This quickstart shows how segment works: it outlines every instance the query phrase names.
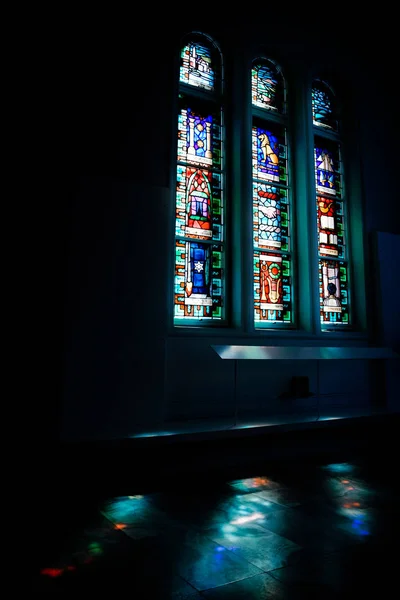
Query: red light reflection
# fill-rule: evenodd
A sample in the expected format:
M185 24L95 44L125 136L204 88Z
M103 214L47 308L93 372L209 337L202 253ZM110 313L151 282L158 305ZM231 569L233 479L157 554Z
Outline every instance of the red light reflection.
M46 575L52 577L57 577L63 574L63 569L53 568L45 568L40 571L41 575Z

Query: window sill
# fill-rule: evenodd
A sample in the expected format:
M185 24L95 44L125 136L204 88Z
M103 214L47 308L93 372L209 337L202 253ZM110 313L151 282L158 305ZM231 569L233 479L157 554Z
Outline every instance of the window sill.
M354 331L346 331L324 332L313 333L305 330L296 329L288 330L268 329L248 331L239 328L223 327L175 326L168 332L167 337L171 339L202 339L206 338L217 339L225 338L230 340L239 339L254 343L255 342L268 339L272 343L280 343L280 341L286 341L291 340L312 342L316 345L323 345L328 341L335 341L341 344L346 343L368 343L368 335L366 332Z

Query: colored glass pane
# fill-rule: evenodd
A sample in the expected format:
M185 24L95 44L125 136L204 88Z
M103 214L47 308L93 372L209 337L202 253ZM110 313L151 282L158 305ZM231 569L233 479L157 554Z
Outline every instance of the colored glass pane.
M222 219L221 174L200 168L178 165L177 170L176 215L175 221L176 225L176 236L183 236L197 239L222 241Z
M341 196L340 162L338 145L329 143L328 140L317 139L314 150L315 172L317 192L323 194L327 194L335 196Z
M175 278L175 317L189 319L223 319L223 247L218 244L209 244L193 241L176 240Z
M178 123L175 222L175 242L174 319L176 323L183 321L197 322L223 319L223 296L224 258L223 187L224 175L222 167L222 114L220 101L215 94L198 93L199 89L215 93L217 82L221 81L221 64L214 60L218 53L210 44L190 40L181 51L180 81L180 85Z
M253 221L254 245L260 248L277 249L288 251L288 238L289 234L288 229L289 213L287 191L286 189L253 181Z
M335 130L337 129L337 122L333 111L334 99L332 92L326 85L321 82L315 82L312 91L312 103L313 125Z
M252 131L252 154L253 176L254 178L272 182L277 182L287 184L288 180L287 173L287 151L285 129L277 126L272 127L272 124L268 124L268 128L257 126L253 126Z
M202 44L196 43L189 43L181 50L180 82L196 87L211 91L214 91L215 82L215 78L210 49Z
M252 104L257 107L264 108L274 111L283 112L284 106L284 82L281 74L273 63L269 61L262 64L255 64L252 69L251 79L252 85Z
M179 114L178 125L178 160L187 163L202 166L213 166L216 168L221 168L221 137L220 114L216 111L208 110L204 107L198 111L188 107L182 107Z
M342 202L330 197L325 197L317 195L317 216L318 238L318 247L320 255L325 256L343 257L344 247L344 236L343 217Z
M320 320L322 325L326 327L331 325L334 326L338 324L349 324L348 288L347 273L347 267L345 263L341 261L323 260L319 260L319 283L320 305Z
M255 250L254 255L254 294L255 326L259 325L266 322L273 323L291 323L291 278L290 257L284 254L278 255L269 254L264 252Z

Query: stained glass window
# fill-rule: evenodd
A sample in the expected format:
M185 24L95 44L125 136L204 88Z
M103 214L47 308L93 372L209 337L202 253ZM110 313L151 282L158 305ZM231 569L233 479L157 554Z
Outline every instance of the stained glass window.
M285 104L285 90L284 81L280 70L278 66L270 60L265 59L257 61L253 64L251 76L252 96L252 104L257 107L264 108L281 113L284 112Z
M211 48L198 42L191 41L181 49L180 82L196 87L202 88L206 90L213 91L215 82L214 67L212 63Z
M349 287L348 282L349 270L346 240L346 219L345 215L346 201L343 182L343 169L341 157L341 142L338 132L329 131L326 135L321 127L321 123L325 126L330 122L330 130L337 123L331 119L333 114L328 94L322 104L322 85L319 81L313 88L314 159L316 198L316 208L319 288L320 319L322 330L326 331L336 329L342 325L349 326L350 320ZM326 86L327 94L333 92Z
M276 324L277 323L285 323L289 324L292 322L291 305L291 273L290 256L283 254L273 254L256 250L254 251L254 266L255 326L265 322Z
M285 130L284 128L268 126L268 129L264 127L253 126L252 133L252 150L253 172L253 177L262 180L274 182L280 182L284 184L287 182L287 154ZM274 128L274 132L270 131Z
M339 148L337 144L329 144L329 141L320 140L317 137L314 151L315 161L316 184L318 192L332 196L340 195L341 191L340 164L339 153Z
M328 256L343 257L344 251L344 244L342 188L339 147L337 143L316 136L314 152L316 187L318 242L319 256Z
M325 83L321 81L315 81L312 90L312 102L313 124L319 127L335 130L337 130L337 122L335 112L335 101L333 93L329 86Z
M277 249L288 251L289 245L288 235L289 229L289 218L288 193L286 189L264 184L264 183L253 181L253 220L254 244L260 248Z
M177 134L177 162L175 228L175 275L174 318L175 324L211 324L224 319L224 291L225 287L224 262L225 258L224 233L224 182L223 159L223 117L220 98L215 91L219 84L217 76L221 71L220 64L216 63L216 49L210 39L185 43L181 55L179 108Z
M175 295L175 317L189 320L222 319L223 315L222 309L223 305L223 245L205 243L176 239Z
M338 200L317 195L317 218L319 254L322 256L328 256L343 257L344 253L344 239L343 218L342 203Z
M292 326L294 321L292 306L292 263L290 238L290 197L288 157L287 124L284 109L285 91L283 78L280 69L271 61L265 59L254 62L251 75L253 116L252 133L253 246L254 250L253 272L254 288L254 323L256 328L283 326Z
M347 267L346 263L340 261L324 260L319 260L319 282L320 304L320 317L322 325L333 325L342 324L347 325L349 322L347 272Z
M195 110L189 105L192 99L182 94L180 100L181 108L178 121L178 160L191 164L209 166L221 166L221 112L216 110L213 106L204 106L200 105L200 110Z

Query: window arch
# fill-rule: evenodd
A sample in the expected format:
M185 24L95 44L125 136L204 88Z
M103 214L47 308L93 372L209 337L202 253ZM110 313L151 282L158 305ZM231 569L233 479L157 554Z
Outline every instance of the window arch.
M224 127L222 105L222 55L215 41L204 34L192 33L183 40L180 53L179 88L179 107L177 145L175 240L174 324L206 325L219 324L225 319L225 244L224 193L225 189L224 154Z
M253 214L253 270L254 292L254 328L278 327L293 326L292 253L290 210L291 196L289 167L287 110L286 103L286 84L280 66L269 58L261 57L253 61L251 72L252 114L252 192Z
M314 80L312 91L312 102L313 124L315 126L325 128L336 132L338 128L338 123L336 117L337 112L336 109L335 95L332 89L327 83L320 80Z
M336 330L350 325L349 270L349 262L347 238L346 207L347 198L344 180L341 139L337 107L337 99L331 85L317 78L312 85L312 109L314 140L314 159L316 206L319 297L320 321L322 331Z
M285 113L285 93L286 91L284 79L280 69L275 63L270 60L264 59L253 61L252 70L252 105L257 107L264 108L281 113Z

